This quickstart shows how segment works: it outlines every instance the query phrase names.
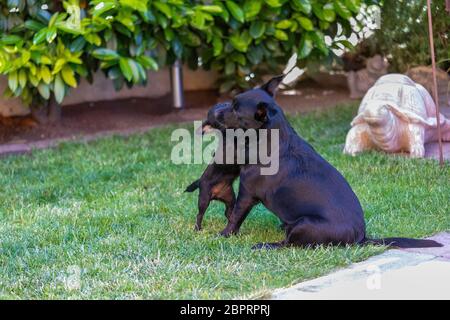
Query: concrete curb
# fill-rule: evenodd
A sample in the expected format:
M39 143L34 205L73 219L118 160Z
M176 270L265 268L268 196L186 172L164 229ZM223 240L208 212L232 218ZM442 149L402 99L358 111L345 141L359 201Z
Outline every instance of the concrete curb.
M414 249L400 250L395 249L387 251L380 255L374 256L365 261L353 264L346 268L334 272L328 275L300 283L288 288L277 289L273 292L269 299L280 300L317 299L442 299L450 299L450 233L441 233L431 238L445 245L440 248Z

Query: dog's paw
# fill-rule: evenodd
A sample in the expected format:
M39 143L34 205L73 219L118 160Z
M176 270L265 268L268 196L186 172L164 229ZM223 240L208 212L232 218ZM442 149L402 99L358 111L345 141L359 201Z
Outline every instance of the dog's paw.
M227 238L231 236L231 232L224 230L220 232L219 235L223 237Z
M238 234L236 233L238 232L229 228L225 228L224 230L220 232L220 236L226 237L230 237L232 235Z
M202 230L202 227L201 226L196 224L194 227L194 231L198 231L197 232Z

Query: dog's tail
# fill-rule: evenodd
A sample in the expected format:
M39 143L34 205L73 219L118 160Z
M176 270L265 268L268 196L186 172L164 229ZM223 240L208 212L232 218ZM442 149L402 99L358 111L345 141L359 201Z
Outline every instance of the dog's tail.
M425 248L438 247L442 247L443 245L433 240L422 239L402 238L392 237L394 238L372 239L365 239L360 243L364 245L370 244L375 245L383 245L398 248Z
M184 192L192 192L199 188L200 184L200 179L197 180L192 183L186 188Z

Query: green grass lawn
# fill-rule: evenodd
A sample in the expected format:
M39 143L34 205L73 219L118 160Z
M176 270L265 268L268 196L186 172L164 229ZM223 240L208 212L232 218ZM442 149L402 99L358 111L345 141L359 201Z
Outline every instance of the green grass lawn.
M205 217L204 230L200 233L193 231L198 193L184 194L183 189L203 172L204 165L175 165L170 162L170 133L177 126L170 126L127 138L113 137L89 143L67 143L54 150L37 151L32 155L16 156L0 159L0 298L209 298L236 298L260 296L272 289L322 275L332 270L369 257L384 250L378 246L254 251L249 248L257 242L281 240L283 236L275 216L260 206L254 209L243 225L240 235L226 239L217 235L225 224L222 204L212 204ZM397 236L424 237L450 228L450 172L439 168L436 162L370 153L353 158L342 155L343 142L356 106L343 106L334 110L289 117L294 127L305 138L348 179L362 203L367 220L368 234L373 237Z

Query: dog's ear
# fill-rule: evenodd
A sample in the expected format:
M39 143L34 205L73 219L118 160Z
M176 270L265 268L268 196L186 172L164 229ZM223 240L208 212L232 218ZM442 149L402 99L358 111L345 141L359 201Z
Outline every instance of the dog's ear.
M255 113L255 120L265 123L268 119L268 112L269 112L268 108L268 104L264 102L260 102L257 106L257 109Z
M279 84L281 83L285 76L284 74L282 75L276 76L271 79L266 83L261 86L261 89L267 92L270 96L274 97L278 89Z
M212 126L210 124L206 124L202 126L202 134L206 134L210 133L214 130Z

